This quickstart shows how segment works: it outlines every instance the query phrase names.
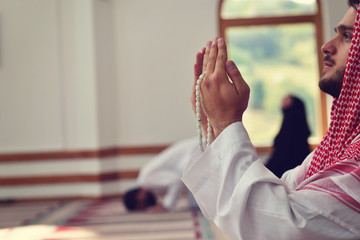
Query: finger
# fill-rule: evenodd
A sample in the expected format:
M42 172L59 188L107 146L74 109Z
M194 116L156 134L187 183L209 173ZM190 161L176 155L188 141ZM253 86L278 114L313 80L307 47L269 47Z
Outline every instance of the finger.
M203 62L203 67L202 69L203 71L206 70L207 62L208 62L208 58L210 53L210 49L212 44L212 41L208 41L206 45L204 57Z
M215 71L219 72L221 73L226 71L227 52L226 45L224 39L220 38L217 41L218 51L217 58L215 66Z
M205 54L206 48L205 46L204 49L203 47L201 52L203 57L202 60L201 68L201 72L203 72L203 68L204 70L203 66Z
M196 62L194 66L194 73L195 81L197 81L197 80L201 74L202 73L203 57L204 57L202 52L200 53L201 52L197 53L196 58Z
M196 87L197 81L202 72L203 56L204 49L203 51L202 49L202 53L198 52L196 56L196 61L193 67L194 73L194 77L193 88L191 97L191 101L194 109L195 111L195 103L196 95L195 97L196 91Z
M206 67L206 72L209 73L213 73L215 69L216 60L218 52L217 41L217 37L215 37L214 41L212 43L210 48L210 52L208 60Z

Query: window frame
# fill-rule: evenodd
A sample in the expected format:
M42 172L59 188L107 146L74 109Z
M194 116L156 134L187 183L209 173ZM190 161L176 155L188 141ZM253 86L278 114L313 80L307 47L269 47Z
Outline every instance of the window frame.
M316 43L318 59L319 79L323 71L323 62L322 58L323 54L321 50L322 45L324 40L323 36L322 15L322 6L320 0L316 0L317 8L317 12L313 14L307 14L288 16L253 17L245 18L234 18L224 19L221 15L223 4L226 0L219 0L218 5L218 25L220 37L227 41L225 33L226 28L233 27L245 27L249 26L272 25L286 24L305 23L310 23L314 24L316 37ZM316 127L320 127L320 133L324 136L328 128L327 107L327 103L326 94L319 89L319 104L318 108L321 112L316 116L321 119L319 119L319 125ZM266 152L270 150L268 146L264 146L259 148L260 151L264 151ZM315 148L318 143L317 143L311 147Z

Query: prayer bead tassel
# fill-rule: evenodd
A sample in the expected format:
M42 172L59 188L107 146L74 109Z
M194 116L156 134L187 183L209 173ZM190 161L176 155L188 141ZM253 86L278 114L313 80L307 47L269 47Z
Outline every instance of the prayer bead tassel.
M203 135L201 123L201 115L200 88L201 83L204 78L206 74L205 70L199 77L199 78L196 83L196 87L195 91L196 97L196 112L197 124L198 132L199 144L201 151L204 151L203 142ZM207 146L209 146L211 141L212 133L212 128L209 119L207 119L208 124L207 131L208 136L207 137Z

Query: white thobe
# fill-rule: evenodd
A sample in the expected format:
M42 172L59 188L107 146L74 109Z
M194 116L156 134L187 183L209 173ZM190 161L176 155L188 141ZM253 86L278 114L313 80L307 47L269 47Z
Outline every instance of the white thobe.
M178 142L172 145L157 155L141 168L137 181L138 185L156 193L164 194L161 205L170 211L174 207L181 194L186 188L181 180L185 166L196 151L198 146L197 138L190 138Z
M241 122L236 122L225 129L209 147L202 153L196 154L186 167L182 180L193 194L205 216L216 223L219 227L234 240L293 240L304 239L308 240L343 239L360 239L360 215L350 212L335 200L325 194L314 197L307 191L295 191L304 178L313 153L308 156L302 165L284 174L281 180L266 168L258 157L245 129ZM330 211L324 211L319 205L324 204ZM320 200L313 205L313 199ZM349 215L349 219L342 219Z

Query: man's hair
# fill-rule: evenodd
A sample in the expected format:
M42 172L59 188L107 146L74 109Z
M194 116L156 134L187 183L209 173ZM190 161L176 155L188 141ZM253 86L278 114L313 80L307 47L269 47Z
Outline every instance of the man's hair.
M348 4L349 6L355 8L353 9L357 9L358 5L360 4L360 0L348 0Z
M138 204L137 195L141 189L139 188L135 188L126 192L123 199L124 204L127 209L127 210L132 211L138 210L137 208ZM156 198L154 194L148 191L147 192L147 193L145 201L145 206L148 207L153 206L157 204Z

